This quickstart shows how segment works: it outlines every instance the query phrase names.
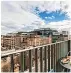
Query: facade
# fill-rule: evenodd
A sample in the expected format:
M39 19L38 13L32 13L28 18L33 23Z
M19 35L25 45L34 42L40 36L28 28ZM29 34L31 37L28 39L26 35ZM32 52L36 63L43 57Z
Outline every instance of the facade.
M33 46L33 47L36 46L47 44L51 43L52 42L51 37L42 37L39 35L29 35L25 37L24 36L22 44L25 46L26 44L26 47Z
M42 29L37 29L32 32L36 33L37 35L48 36L49 36L52 30L49 28L40 28Z
M48 44L52 42L52 37L50 35L49 37L47 36L36 35L35 32L34 34L22 35L24 34L19 34L12 36L14 35L9 35L3 36L2 43L3 44L2 47L6 47L8 49L15 49L13 48L18 49L19 49L20 46L23 50L23 48L28 48L26 47L32 46L32 47L41 45Z
M57 30L53 30L49 28L41 28L43 29L39 29L29 32L22 32L14 33L10 33L5 36L2 36L1 39L2 43L1 41L1 45L8 48L9 49L14 49L12 48L19 49L20 46L22 49L26 48L30 46L32 46L32 47L46 44L53 43L57 41L61 41L69 39L68 38L68 34L67 36L68 32L62 31L61 35Z
M5 47L7 48L5 49L15 49L13 48L18 49L18 47L21 47L22 37L17 35L15 36L5 35L7 36L3 36L3 42L0 42L4 44L0 46Z
M1 46L3 46L3 35L1 35Z
M12 43L11 38L12 40L11 36L3 36L3 47L6 47L6 49L11 49L11 45Z
M68 35L68 31L62 31L63 36L64 35Z
M56 30L51 31L53 32L52 35L52 40L53 44L54 42L61 41L68 40L68 31L63 31L59 32Z

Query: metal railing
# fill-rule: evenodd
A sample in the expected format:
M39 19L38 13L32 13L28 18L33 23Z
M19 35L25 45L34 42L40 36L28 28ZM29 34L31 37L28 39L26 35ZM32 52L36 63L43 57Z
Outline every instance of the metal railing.
M11 59L10 65L11 63L10 70L12 72L14 72L15 68L13 67L15 66L14 59L15 54L19 53L17 54L19 54L19 58L20 62L19 65L20 63L19 71L23 72L27 70L27 71L32 72L32 71L37 72L48 72L52 69L56 72L58 67L57 64L57 63L60 58L65 56L70 50L71 40L66 40L68 41L62 41L58 42L45 45L34 47L28 49L18 50L9 52L5 53L7 52L1 53L1 59L2 59L9 56ZM63 68L59 69L62 70L62 69Z

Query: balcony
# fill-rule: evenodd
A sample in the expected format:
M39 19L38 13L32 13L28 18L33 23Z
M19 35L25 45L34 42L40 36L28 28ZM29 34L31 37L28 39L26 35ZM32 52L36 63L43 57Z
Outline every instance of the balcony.
M16 55L19 55L19 71L22 72L27 72L25 71L32 72L49 72L53 70L55 72L62 72L64 68L58 64L58 60L62 57L65 57L67 53L71 50L70 48L71 44L71 40L66 40L68 41L62 41L58 42L45 45L34 47L32 49L32 47L28 49L19 50L7 51L1 53L1 59L6 59L4 58L10 57L10 61L11 59L10 64L10 68L9 73L10 71L13 72L15 71L15 67L14 58Z

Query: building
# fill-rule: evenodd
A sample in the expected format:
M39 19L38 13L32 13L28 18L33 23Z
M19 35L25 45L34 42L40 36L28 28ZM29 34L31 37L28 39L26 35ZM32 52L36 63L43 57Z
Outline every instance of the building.
M64 35L68 35L70 33L67 31L62 31L63 36Z
M7 47L9 49L16 48L14 49L19 49L19 47L24 48L31 46L34 46L32 47L46 44L52 43L52 36L51 35L52 33L50 28L41 28L43 29L39 29L29 32L23 32L13 33L9 33L5 36L4 36L3 40L4 40L3 44L4 42L4 47Z
M11 33L7 34L6 36L2 37L2 44L3 46L9 48L7 49L11 49L16 48L14 49L19 49L20 46L22 49L26 48L30 46L34 47L35 46L43 45L56 42L57 41L62 41L68 39L68 34L67 36L68 32L62 31L61 35L57 30L56 30L48 28L40 28L42 29L37 29L33 31L29 32L25 32Z
M63 40L68 40L69 34L69 32L64 30L60 32L60 40L65 41Z
M13 37L11 36L3 36L3 46L1 47L6 47L6 49L11 49L13 46L12 47L13 43Z
M1 46L3 46L3 36L5 35L1 35Z
M50 35L48 34L50 34L52 30L49 28L40 28L42 29L37 29L31 32L33 32L37 34L37 35L48 36Z
M48 43L56 42L57 39L58 41L59 32L56 30L48 28L40 28L42 29L37 29L32 32L34 32L42 37L47 37L49 41L51 41ZM49 40L49 39L50 39L51 40Z
M32 46L37 46L46 44L51 43L51 40L50 39L52 38L48 37L42 37L39 35L29 35L25 37L24 36L22 44L27 47Z
M3 36L3 42L0 43L4 45L0 45L3 47L6 47L6 49L20 49L17 47L21 47L22 37L23 36L17 35L5 35L7 36Z

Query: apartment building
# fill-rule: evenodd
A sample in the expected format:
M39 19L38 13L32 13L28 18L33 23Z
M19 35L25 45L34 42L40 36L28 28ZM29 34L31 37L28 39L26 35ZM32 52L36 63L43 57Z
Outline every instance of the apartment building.
M3 46L3 35L1 35L1 46Z
M12 40L11 36L3 36L3 46L1 47L6 47L6 49L11 49L11 45L12 43L11 38Z
M1 44L4 44L0 46L5 47L7 48L5 49L15 49L13 48L20 49L17 47L21 47L22 37L23 36L17 35L7 35L3 36L3 39L1 40Z
M34 35L29 35L23 38L23 40L22 44L28 46L26 47L33 46L37 46L41 45L48 44L52 42L51 37L44 37L46 36L42 37L39 35L32 34Z
M13 48L19 49L19 47L23 48L21 49L26 48L30 46L34 46L32 47L37 46L47 44L58 41L67 40L68 38L68 34L67 36L68 32L67 31L66 35L64 30L62 33L60 33L56 30L55 30L48 28L40 28L42 29L37 29L33 31L29 32L22 32L14 33L10 33L3 37L2 36L2 40L3 38L2 43L4 47Z

